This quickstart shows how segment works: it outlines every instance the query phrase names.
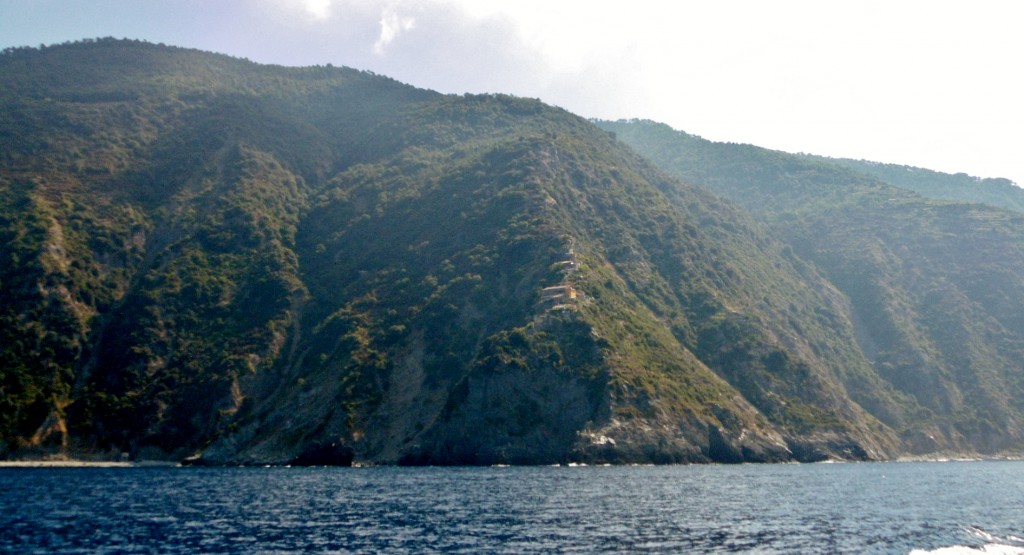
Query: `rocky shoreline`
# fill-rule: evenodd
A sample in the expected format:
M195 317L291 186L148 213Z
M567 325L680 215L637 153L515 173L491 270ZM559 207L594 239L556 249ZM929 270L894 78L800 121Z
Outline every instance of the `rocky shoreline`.
M149 467L172 467L183 466L179 463L174 461L111 461L64 459L41 459L37 460L0 460L0 468L94 468L126 468Z
M125 461L103 460L86 460L65 458L45 459L0 460L0 468L119 468L213 466L229 467L234 466L273 466L277 467L312 466L273 463L261 464L214 464L194 465L177 461L158 460ZM996 461L1024 461L1024 453L1013 452L991 455L982 455L975 453L943 453L925 456L914 455L873 461L831 459L822 461L803 463L796 461L789 461L782 463L740 463L744 464L828 464L873 462L877 463L886 462L897 463L930 462L940 463L947 462ZM577 467L594 466L637 466L634 464L590 464L583 462L571 462L555 466ZM352 465L311 465L314 466L348 466L355 467L394 466L353 461ZM728 464L711 462L712 463L679 463L682 464ZM530 465L499 465L504 466L532 466ZM641 466L652 466L646 463Z

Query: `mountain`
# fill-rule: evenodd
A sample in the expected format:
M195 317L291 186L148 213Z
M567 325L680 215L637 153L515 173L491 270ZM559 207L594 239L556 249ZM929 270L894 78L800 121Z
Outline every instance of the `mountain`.
M714 143L649 121L601 122L601 126L675 176L703 185L742 205L805 261L813 265L848 298L858 347L871 363L872 377L886 383L900 400L894 411L876 409L868 401L864 407L899 434L907 450L917 452L972 450L984 452L1019 449L1024 414L1018 401L1024 391L1024 335L1021 305L1024 292L1024 221L1016 205L1020 192L1003 180L976 180L897 166L792 155L745 145Z
M925 197L929 198L985 204L1024 213L1024 190L1006 178L981 178L970 176L964 173L949 174L911 166L857 160L822 157L804 154L803 156L848 168L858 172L872 176L891 185L916 192Z
M757 208L723 188L732 169L758 171L756 149L700 167L703 176L673 177L590 121L536 101L500 95L443 95L349 68L267 66L215 54L132 41L101 39L44 48L4 50L0 64L0 456L187 460L194 464L444 464L861 460L948 449L990 452L1020 444L1018 431L999 418L1015 418L1012 352L990 334L1015 339L1013 304L998 312L991 303L1016 292L1006 280L1017 258L1008 237L1019 216L985 207L939 204L827 163L801 160L815 169L796 188L810 196L823 189L817 171L866 191L849 199L842 190L815 198L822 211L784 212L788 196L765 191ZM843 237L824 215L890 195L901 204L932 209L931 227L962 222L1010 257L987 262L968 279L952 259L943 279L921 293L887 249L874 248L866 262L855 248L808 242L817 231ZM933 320L955 308L980 319L980 326L933 337ZM897 274L844 280L842 264L869 263ZM917 372L958 405L946 407L908 384ZM974 367L954 366L943 342L960 332L972 349L952 349ZM906 234L943 254L948 230L936 228L931 235ZM986 379L972 391L964 385L970 376ZM911 259L922 268L939 254ZM916 354L946 365L917 364ZM773 187L792 189L788 175Z

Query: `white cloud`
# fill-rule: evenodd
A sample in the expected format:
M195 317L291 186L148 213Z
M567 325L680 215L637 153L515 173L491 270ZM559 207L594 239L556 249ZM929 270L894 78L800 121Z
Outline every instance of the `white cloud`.
M945 171L1009 177L1024 185L1024 163L1019 162L1020 138L1011 130L1024 128L1024 110L1016 99L1020 89L1014 67L1024 39L1018 28L1022 9L1010 3L987 0L969 4L948 1L908 0L894 4L881 0L837 4L808 0L723 0L719 2L636 0L627 3L533 0L437 0L459 8L476 22L500 17L513 29L523 49L535 54L536 77L501 85L504 90L553 102L588 117L648 117L712 139L753 143L768 147L919 165Z
M378 39L374 45L374 54L383 55L389 45L403 33L415 27L415 19L411 17L401 16L393 6L383 8L380 20L380 34Z
M331 14L331 0L304 0L304 6L310 16L318 20L324 20L329 18Z
M268 23L274 23L278 25L298 22L307 23L320 23L331 19L333 15L337 11L339 0L244 0L230 4L233 14L245 14L254 9L257 20L264 20Z

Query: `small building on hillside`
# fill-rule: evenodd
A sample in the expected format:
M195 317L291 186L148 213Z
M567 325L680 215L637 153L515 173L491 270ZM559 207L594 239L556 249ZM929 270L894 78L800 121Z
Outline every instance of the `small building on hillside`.
M541 296L542 302L559 301L573 300L577 298L578 292L570 285L561 285L557 286L553 286L542 289Z

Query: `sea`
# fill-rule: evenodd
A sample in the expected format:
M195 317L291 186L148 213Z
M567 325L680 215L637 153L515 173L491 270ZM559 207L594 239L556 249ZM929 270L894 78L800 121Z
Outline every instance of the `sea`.
M353 468L241 467L237 468L151 467L111 468L0 468L0 553L162 554L383 553L547 554L552 553L805 553L1024 554L1024 461L949 461L917 462L756 465Z

